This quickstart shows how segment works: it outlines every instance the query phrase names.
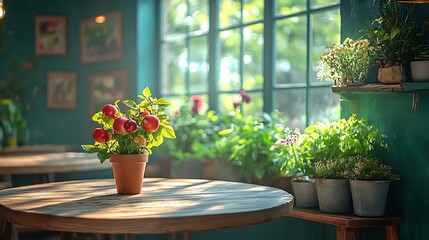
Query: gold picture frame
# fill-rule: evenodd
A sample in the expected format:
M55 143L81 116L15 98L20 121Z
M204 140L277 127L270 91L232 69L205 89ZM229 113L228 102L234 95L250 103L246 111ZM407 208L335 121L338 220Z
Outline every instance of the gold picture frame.
M101 110L104 105L109 103L112 104L117 100L122 100L127 99L128 95L128 73L124 70L118 70L116 71L99 73L93 74L90 78L90 116L97 112Z
M123 53L122 44L122 25L121 12L112 12L112 13L96 16L82 20L80 24L81 44L81 62L84 64L94 63L118 59L122 58Z
M67 40L66 37L66 17L62 16L56 16L38 15L35 19L35 51L36 55L65 55L66 53Z
M48 72L47 95L47 107L53 109L75 109L76 107L77 76L75 72L50 71Z

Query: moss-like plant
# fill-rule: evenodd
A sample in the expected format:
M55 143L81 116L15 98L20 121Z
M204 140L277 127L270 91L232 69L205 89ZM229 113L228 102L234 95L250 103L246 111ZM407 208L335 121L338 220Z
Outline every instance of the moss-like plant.
M346 177L350 179L359 180L400 180L400 176L394 173L391 166L384 163L375 156L365 155L357 155L353 156L349 156L346 165L347 172L346 170Z

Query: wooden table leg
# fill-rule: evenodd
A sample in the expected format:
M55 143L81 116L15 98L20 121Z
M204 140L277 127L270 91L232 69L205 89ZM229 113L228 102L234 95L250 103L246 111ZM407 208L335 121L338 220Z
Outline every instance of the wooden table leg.
M353 228L348 228L344 226L337 226L336 229L336 239L339 240L358 240L358 234L357 229Z
M342 226L337 226L336 229L336 240L346 240L346 238L347 232L346 227Z
M191 238L191 236L189 235L191 235L189 231L185 231L184 233L183 231L183 240L190 240Z
M12 223L9 222L2 218L0 218L0 239L9 240L13 239L12 238Z
M386 225L385 229L386 239L387 240L399 240L398 230L398 226L396 225Z

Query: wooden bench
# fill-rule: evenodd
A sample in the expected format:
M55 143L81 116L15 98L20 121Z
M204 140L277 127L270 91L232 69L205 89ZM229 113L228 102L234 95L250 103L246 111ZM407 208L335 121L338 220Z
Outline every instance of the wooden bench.
M334 225L336 226L336 240L358 240L358 228L379 227L385 227L386 240L399 240L398 229L398 225L402 223L402 218L398 217L360 217L350 214L331 214L323 213L318 210L314 209L307 209L295 208L289 212L287 216L302 219L317 222Z

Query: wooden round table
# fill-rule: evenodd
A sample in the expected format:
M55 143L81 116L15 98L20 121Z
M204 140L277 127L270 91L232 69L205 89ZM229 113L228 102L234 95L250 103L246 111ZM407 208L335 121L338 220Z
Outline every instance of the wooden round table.
M3 235L1 239L6 239L13 223L39 229L66 232L119 234L153 234L217 229L250 225L270 221L286 216L293 206L293 196L280 189L264 186L242 183L212 180L188 179L145 178L142 189L142 193L137 195L117 195L113 179L103 180L83 180L40 184L8 189L0 191L0 216L3 220Z

